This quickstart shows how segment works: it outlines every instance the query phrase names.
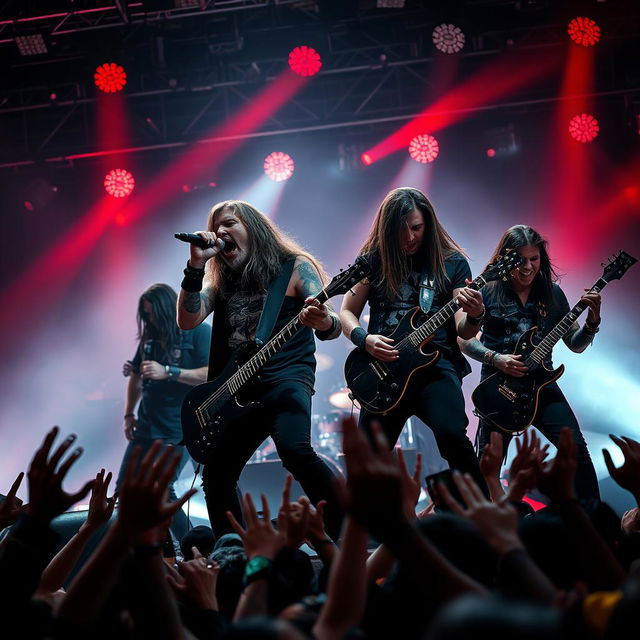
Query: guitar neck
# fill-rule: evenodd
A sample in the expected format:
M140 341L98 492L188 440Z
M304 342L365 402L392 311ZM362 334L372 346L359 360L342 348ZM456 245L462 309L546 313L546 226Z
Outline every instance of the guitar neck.
M424 323L405 338L414 346L421 344L426 338L433 334L451 318L460 307L455 297L445 305L445 306L432 316ZM481 274L471 283L467 287L477 291L488 283Z
M586 303L580 300L562 319L544 338L536 347L525 360L525 366L532 367L542 364L549 355L557 342L566 335L577 319L587 307ZM600 292L608 283L604 278L600 278L589 290L596 292Z
M271 357L281 350L284 345L298 330L302 326L299 313L282 329L272 338L255 354L230 377L224 386L227 388L229 395L237 393L241 387L261 369ZM325 290L323 290L313 299L323 304L328 298Z

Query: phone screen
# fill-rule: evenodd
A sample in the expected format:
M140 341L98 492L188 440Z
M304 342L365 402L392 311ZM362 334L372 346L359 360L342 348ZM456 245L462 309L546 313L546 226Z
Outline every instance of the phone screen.
M438 483L445 485L451 495L457 502L463 506L465 504L461 497L457 487L453 479L453 473L451 469L446 469L436 473L426 476L425 481L428 492L435 506L438 511L451 511L450 507L439 495L437 488Z

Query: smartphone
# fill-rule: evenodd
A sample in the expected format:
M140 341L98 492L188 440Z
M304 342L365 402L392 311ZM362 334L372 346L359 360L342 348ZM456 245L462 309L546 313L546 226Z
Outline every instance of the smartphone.
M446 487L453 498L464 507L465 504L453 479L453 471L448 468L434 474L426 476L425 481L428 493L435 506L435 509L442 512L447 512L451 511L449 506L439 494L437 484L440 483Z

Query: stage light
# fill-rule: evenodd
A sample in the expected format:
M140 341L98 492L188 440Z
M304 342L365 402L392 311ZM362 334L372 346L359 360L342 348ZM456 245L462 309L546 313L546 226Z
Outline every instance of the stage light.
M104 63L97 68L94 74L94 81L97 87L102 91L106 93L114 93L123 89L127 81L127 75L123 67L115 63Z
M281 182L287 180L293 175L294 169L294 162L290 155L283 152L273 152L266 157L264 161L264 172L270 179L276 182Z
M583 113L575 116L570 120L569 127L569 131L572 137L577 141L583 143L587 143L592 141L597 137L599 130L599 124L596 118L589 114Z
M577 44L586 47L593 46L599 41L601 33L600 28L595 21L585 17L577 17L570 21L567 31L571 39Z
M365 152L361 154L361 160L364 165L368 166L372 164L373 163L373 159L370 154Z
M129 196L135 188L135 180L132 174L126 170L118 168L108 172L104 180L104 187L107 193L113 197L117 198L121 198Z
M460 28L452 24L441 24L436 26L432 34L432 41L437 49L444 53L451 54L461 51L465 43L465 36Z
M486 151L486 155L490 158L492 158L496 156L496 150L493 148L488 148Z
M428 134L422 134L413 138L410 143L408 150L411 158L420 163L429 163L434 161L439 155L439 144L435 137Z
M296 47L290 52L288 60L289 66L293 72L301 76L313 76L319 71L322 65L322 61L320 56L316 50L310 47L304 45Z
M40 34L31 34L33 35L16 36L15 41L19 51L22 56L26 56L44 54L48 52L48 50L42 35Z
M405 0L377 0L376 4L377 8L392 8L390 9L399 8L405 8Z

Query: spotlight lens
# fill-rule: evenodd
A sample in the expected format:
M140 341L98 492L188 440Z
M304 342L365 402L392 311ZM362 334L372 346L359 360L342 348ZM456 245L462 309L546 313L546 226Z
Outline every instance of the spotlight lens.
M132 174L126 170L118 168L108 172L104 180L104 187L106 192L111 196L117 198L123 198L129 196L135 188L135 180Z
M587 143L591 142L597 137L599 130L599 124L596 118L590 114L584 113L574 116L569 123L569 131L572 138L581 143Z
M115 63L104 63L97 68L94 74L94 81L97 87L102 91L106 93L114 93L122 90L126 84L127 80L127 75L123 67Z
M432 135L426 134L422 134L413 138L410 143L408 150L411 158L418 162L426 164L434 161L439 156L439 143Z
M465 44L465 36L460 28L452 24L441 24L436 26L432 34L432 40L436 48L442 52L448 54L456 53L462 50Z
M322 61L318 52L313 48L303 45L294 48L289 54L288 63L293 72L301 76L312 76L319 72L322 65Z
M270 179L276 182L281 182L287 180L293 175L294 169L294 162L290 155L283 152L273 152L264 159L264 172Z
M593 46L599 41L601 33L600 28L594 20L584 17L577 17L570 21L567 30L570 37L576 44L586 47Z

